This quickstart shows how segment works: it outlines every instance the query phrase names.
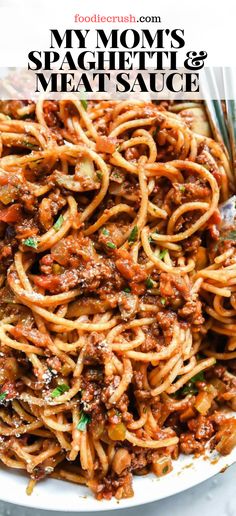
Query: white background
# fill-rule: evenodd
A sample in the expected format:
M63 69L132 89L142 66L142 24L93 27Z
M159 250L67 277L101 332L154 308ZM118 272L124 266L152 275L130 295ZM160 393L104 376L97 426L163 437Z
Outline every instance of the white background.
M208 50L207 66L235 66L235 22L236 4L235 0L224 0L223 2L210 0L162 0L158 2L151 0L120 0L116 1L96 0L83 1L77 0L0 0L0 67L7 66L27 66L27 55L30 50L43 49L49 49L49 28L63 29L68 28L115 28L110 24L85 24L81 25L74 23L74 14L89 15L96 13L107 15L126 15L131 13L137 16L144 15L161 16L162 24L156 24L156 28L185 28L186 46L184 52L188 50ZM151 24L139 24L126 25L117 24L118 28L152 28Z

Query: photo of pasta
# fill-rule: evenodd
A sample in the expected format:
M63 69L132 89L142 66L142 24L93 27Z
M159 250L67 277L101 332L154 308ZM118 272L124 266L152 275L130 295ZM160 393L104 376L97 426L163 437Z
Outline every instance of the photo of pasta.
M89 100L76 98L61 100L5 100L0 102L0 462L7 467L22 470L29 476L27 492L31 493L38 481L48 477L86 485L97 499L128 498L133 496L133 476L153 473L159 477L169 474L181 454L203 455L208 445L222 455L230 454L236 443L236 420L233 416L236 406L236 213L235 180L227 148L213 130L203 102L122 100Z

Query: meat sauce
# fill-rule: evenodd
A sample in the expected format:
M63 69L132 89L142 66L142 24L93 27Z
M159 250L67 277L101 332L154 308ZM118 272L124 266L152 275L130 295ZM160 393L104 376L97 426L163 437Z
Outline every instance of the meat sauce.
M57 355L48 334L35 325L35 320L27 305L23 307L8 285L17 281L14 259L17 251L22 251L27 261L27 271L35 294L46 296L57 296L77 288L77 298L61 308L71 320L111 312L123 324L129 324L137 318L154 318L152 325L142 324L144 338L135 351L142 353L157 353L171 345L176 321L184 331L190 330L194 344L208 329L209 317L204 309L206 298L193 291L192 278L158 270L154 267L146 267L147 261L142 249L135 250L137 228L130 239L131 222L130 214L121 212L115 221L109 219L92 234L86 233L90 225L95 224L99 217L117 204L122 203L138 212L141 192L138 179L120 168L109 165L110 183L106 196L88 224L77 220L70 234L66 233L46 251L37 252L37 239L49 231L61 231L57 225L67 206L68 190L58 183L56 177L59 160L50 165L39 158L36 163L27 164L10 175L0 169L0 316L15 315L18 321L9 331L9 336L22 344L33 345L45 352L40 369L19 351L3 346L0 357L0 391L7 394L0 403L6 411L11 401L18 398L24 390L22 379L27 375L29 388L38 392L56 388L58 374L63 380L63 385L71 371L71 362L65 359L66 352ZM171 460L178 458L180 452L186 454L202 454L208 440L213 438L212 443L223 455L232 449L236 432L234 420L229 419L230 433L226 432L226 418L220 415L220 407L226 402L231 409L235 398L235 385L227 374L227 368L219 362L208 369L202 378L191 379L173 395L164 393L153 397L147 385L147 375L156 365L155 361L134 366L132 380L115 405L110 402L111 396L120 384L119 364L123 354L117 350L117 369L105 376L104 369L110 365L112 355L105 332L91 331L84 347L84 366L81 376L81 391L78 398L84 414L88 416L87 427L94 439L102 439L105 447L114 441L114 455L108 473L103 477L99 460L95 462L96 478L89 478L88 483L98 499L109 499L114 495L117 499L133 496L132 474L142 475L152 471L164 474L171 470ZM171 183L167 176L157 180L152 192L152 203L169 214L184 203L209 202L211 191L207 181L183 172L183 183ZM183 240L181 253L196 262L196 271L208 265L215 252L206 254L206 241L223 247L218 229L221 218L216 209L201 231ZM125 437L126 429L147 412L149 406L156 424L152 434L153 439L179 436L179 443L159 451L133 446ZM63 122L58 103L47 100L44 104L44 120L51 131L51 137L61 146L70 133ZM95 150L104 157L111 156L128 135L123 138L110 138L105 133L111 117L108 108L106 118L97 122L98 138ZM164 130L157 135L158 160L163 163L173 156L173 150L168 144L167 134ZM27 102L13 101L0 104L1 113L19 120L20 110L28 106ZM199 217L198 211L190 211L179 218L175 228L177 233L191 227ZM79 215L88 207L93 197L91 191L76 190L73 194L77 202ZM139 145L127 148L124 154L129 163L136 163L142 154L147 157L146 147ZM204 414L199 413L197 399L201 393L204 397L212 385L216 385L209 408ZM52 466L50 461L35 468L31 476L37 480L47 475ZM72 332L67 336L62 331L62 344L72 347L78 336ZM166 251L176 267L180 255L178 249ZM36 190L30 185L36 182L41 188L50 187L44 196L36 196ZM199 148L198 162L211 167L204 155L204 149ZM150 438L143 426L134 434L140 439ZM16 439L21 445L31 443L31 436L23 435ZM131 343L129 328L122 334L123 342ZM1 449L16 441L3 438ZM216 169L211 170L220 186L221 178ZM72 130L71 141L76 144L78 136ZM73 118L75 111L72 106L65 108ZM156 116L156 108L150 108L149 116ZM73 361L77 360L78 348L71 355ZM143 410L142 414L138 413L136 401ZM165 219L159 227L165 232ZM28 116L33 121L35 116L33 110ZM150 215L150 225L154 227L154 218ZM161 112L170 106L163 105L159 107ZM73 166L70 162L68 166L69 175ZM170 140L177 134L169 132ZM8 149L4 148L3 157L7 155ZM63 458L70 456L63 450Z

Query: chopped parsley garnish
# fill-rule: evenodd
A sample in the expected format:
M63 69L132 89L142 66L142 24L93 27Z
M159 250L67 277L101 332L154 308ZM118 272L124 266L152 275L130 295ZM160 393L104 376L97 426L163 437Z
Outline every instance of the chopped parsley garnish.
M0 393L0 402L5 400L7 395L7 394L6 390L5 392Z
M152 136L154 139L157 135L157 130L158 132L157 128L155 128L152 134Z
M135 225L132 230L128 238L128 242L131 243L135 242L137 239L138 233L138 229L137 225Z
M62 384L58 385L52 392L51 395L52 398L55 398L63 394L68 391L69 391L69 386L66 384Z
M126 287L122 290L126 293L130 293L131 291L132 290L128 287Z
M236 230L233 230L231 231L227 234L225 238L222 239L227 239L236 240Z
M196 357L198 361L199 360L205 359L205 356L201 353L197 353Z
M151 243L154 244L156 243L153 239L151 234L148 238L148 242L151 244Z
M167 249L162 249L162 250L159 255L159 259L161 259L161 260L167 255L168 251Z
M205 376L203 371L201 371L198 373L189 380L191 383L195 383L199 381L205 381Z
M102 176L103 176L101 171L97 171L96 173L99 180L102 180Z
M163 474L166 474L168 472L169 468L168 466L165 466L162 471Z
M177 392L183 395L192 394L197 394L198 392L198 390L195 384L196 382L200 382L205 381L205 376L203 371L202 371L198 373L189 380L186 385L185 385Z
M180 191L183 192L185 191L185 186L184 185L180 185L179 188Z
M63 215L60 215L59 217L53 226L53 228L56 232L59 231L59 230L61 227L64 221L64 219Z
M21 142L23 143L23 145L33 150L37 150L38 148L38 146L34 144L31 144L33 143L26 141Z
M102 234L106 236L110 235L109 234L109 231L105 228L102 229Z
M151 278L150 276L148 279L147 277L146 284L147 288L150 289L154 286L154 283L152 279Z
M87 110L88 104L87 100L83 99L82 98L81 103L82 105L85 110Z
M198 392L198 391L197 387L193 384L189 382L186 385L178 391L176 392L182 395L193 394L197 394Z
M112 249L116 249L116 245L112 242L110 242L110 241L106 243L106 245L107 247Z
M23 241L23 244L26 246L31 247L35 249L37 248L38 244L38 242L36 238L34 237L29 237Z
M166 299L165 298L161 298L160 301L163 306L167 305L166 304Z
M122 183L122 182L124 178L124 176L120 172L115 169L111 172L110 179L113 181L118 180L115 182L121 183Z
M83 412L82 412L80 416L80 419L77 425L77 429L81 431L85 431L86 429L87 424L91 421L91 417L90 415Z

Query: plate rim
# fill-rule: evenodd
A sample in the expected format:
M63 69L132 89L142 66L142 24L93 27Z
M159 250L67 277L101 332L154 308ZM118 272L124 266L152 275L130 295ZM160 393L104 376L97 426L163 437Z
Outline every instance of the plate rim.
M23 507L39 510L73 513L94 512L102 512L114 510L128 509L134 507L142 506L151 503L179 494L210 479L219 473L224 471L236 463L236 447L229 455L222 457L217 454L211 454L211 457L206 458L206 455L196 458L189 456L181 461L185 464L176 471L176 468L169 474L164 477L155 477L150 474L144 477L137 477L140 484L144 478L151 482L157 480L157 487L163 479L174 479L181 475L180 479L186 482L172 482L172 486L169 493L165 495L165 489L162 494L158 488L155 493L153 488L149 495L144 496L142 501L136 492L132 498L123 499L118 501L114 497L110 500L99 501L94 498L88 505L84 502L79 506L82 499L87 500L91 495L90 494L83 496L78 493L77 503L75 507L66 506L66 498L64 504L59 506L53 507L48 501L48 484L44 495L45 484L41 484L42 493L37 498L26 495L24 488L23 489L24 494L18 501L8 494L10 490L6 489L5 496L1 493L0 500L4 502ZM23 472L16 472L4 467L0 469L0 478L6 471L8 477L28 479ZM197 466L197 470L192 475L184 474L192 465ZM47 479L46 482L57 482L63 486L64 481L53 479ZM201 467L206 463L208 466L204 475L204 468ZM80 486L72 483L78 490ZM217 462L213 463L215 457L217 457ZM179 463L179 458L174 464ZM202 478L198 474L203 473ZM136 487L134 478L134 488Z

